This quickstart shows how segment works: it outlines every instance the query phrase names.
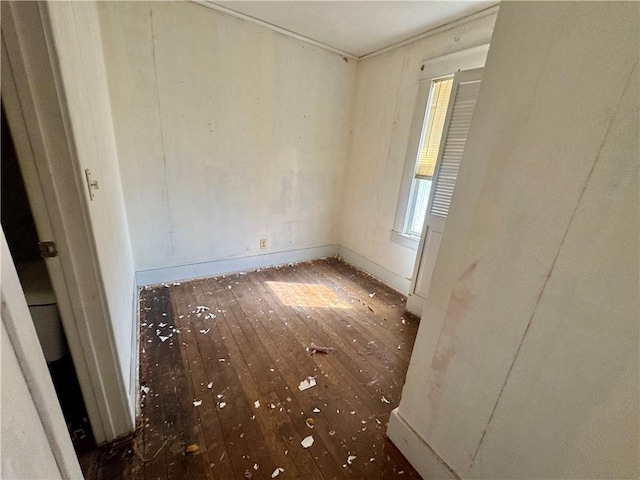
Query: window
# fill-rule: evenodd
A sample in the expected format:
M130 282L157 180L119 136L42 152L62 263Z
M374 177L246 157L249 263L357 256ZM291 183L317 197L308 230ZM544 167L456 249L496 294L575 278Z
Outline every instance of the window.
M414 177L412 181L410 200L406 216L404 233L410 236L417 237L421 234L430 192L445 121L453 82L453 77L449 77L433 80L431 83L427 113L424 119L419 149L416 161Z
M451 98L454 73L461 70L483 67L485 61L488 45L478 47L442 57L421 64L418 99L415 111L411 136L407 151L407 155L394 227L391 237L394 241L416 249L423 230L425 216L431 194L433 177L437 162L440 145Z

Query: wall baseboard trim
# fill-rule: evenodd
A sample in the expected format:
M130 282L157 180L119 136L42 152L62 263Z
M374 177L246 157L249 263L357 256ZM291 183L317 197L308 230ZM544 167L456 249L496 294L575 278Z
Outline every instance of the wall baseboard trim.
M214 276L284 264L307 261L327 257L336 257L338 250L338 245L331 245L251 256L185 265L140 271L136 272L136 282L139 287L155 284L191 280L198 278Z
M338 245L338 256L345 260L346 262L371 275L393 289L406 296L410 288L410 280L403 277L383 267L364 257L341 245Z
M132 360L130 367L129 401L133 418L137 420L141 414L139 398L140 390L140 380L139 376L140 364L140 292L135 274L132 287L133 289L133 304L132 308L133 320L133 325L131 343Z
M409 294L407 297L407 301L406 308L409 312L416 316L420 318L425 304L425 299L417 294Z
M399 413L399 409L395 408L391 413L387 430L388 437L424 479L436 479L459 480L460 478L437 454L411 427L402 417Z

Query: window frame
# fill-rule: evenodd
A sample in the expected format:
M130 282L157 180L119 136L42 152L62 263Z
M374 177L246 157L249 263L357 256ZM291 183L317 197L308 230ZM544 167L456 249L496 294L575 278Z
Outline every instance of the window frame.
M459 71L484 67L486 60L489 44L478 46L424 61L419 66L420 70L416 102L408 144L393 230L391 232L391 240L407 247L417 249L421 237L408 233L408 230L415 205L415 173L417 166L420 146L424 132L428 110L432 81L453 75Z

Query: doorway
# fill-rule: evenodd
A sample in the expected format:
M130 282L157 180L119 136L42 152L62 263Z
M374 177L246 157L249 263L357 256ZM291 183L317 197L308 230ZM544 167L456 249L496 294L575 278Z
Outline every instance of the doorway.
M40 251L39 238L12 136L5 113L4 106L0 102L1 118L1 132L2 146L1 150L0 195L0 214L2 227L29 309L63 414L72 442L78 456L95 448L95 443L75 368L69 350L66 336L62 324L55 294L51 284L45 261Z

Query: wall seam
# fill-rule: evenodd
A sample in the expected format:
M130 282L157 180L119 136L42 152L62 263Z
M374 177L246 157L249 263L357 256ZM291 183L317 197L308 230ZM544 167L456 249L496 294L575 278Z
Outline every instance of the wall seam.
M153 19L153 9L149 8L149 13L151 40L151 46L154 72L156 96L158 107L158 114L162 152L162 159L164 179L164 192L166 200L166 204L169 221L169 228L168 232L169 236L169 243L171 250L171 255L174 255L173 227L171 205L169 194L169 188L167 172L166 145L165 144L162 108L159 90L158 68L157 67L155 41L155 35Z

